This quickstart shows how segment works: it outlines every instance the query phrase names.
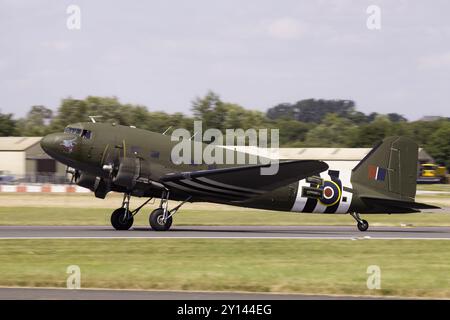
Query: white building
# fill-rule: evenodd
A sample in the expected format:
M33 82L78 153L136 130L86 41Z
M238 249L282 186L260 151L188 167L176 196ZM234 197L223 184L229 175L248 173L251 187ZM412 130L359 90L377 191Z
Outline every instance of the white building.
M42 150L39 143L42 137L0 137L0 175L8 175L21 178L28 177L45 176L50 177L55 176L64 177L65 173L65 166L51 158Z
M259 155L271 158L285 160L289 159L294 160L320 160L325 161L332 167L351 170L369 153L372 148L279 148L269 152L260 150ZM422 148L419 148L418 166L421 163L434 163L434 159ZM256 154L256 148L252 147L224 147L250 153Z

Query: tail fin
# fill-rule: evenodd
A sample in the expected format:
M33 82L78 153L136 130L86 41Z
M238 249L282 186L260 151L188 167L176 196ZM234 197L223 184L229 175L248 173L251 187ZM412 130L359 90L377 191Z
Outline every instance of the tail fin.
M414 201L416 190L416 185L418 162L418 146L413 140L403 137L387 137L371 150L357 166L353 170L351 179L355 189L356 186L361 197L375 197L387 199L400 200L409 202Z

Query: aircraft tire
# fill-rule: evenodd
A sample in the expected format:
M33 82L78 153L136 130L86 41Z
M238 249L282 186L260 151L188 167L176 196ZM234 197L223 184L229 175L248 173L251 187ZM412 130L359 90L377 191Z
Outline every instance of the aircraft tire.
M362 222L358 222L357 226L359 230L359 231L363 232L367 230L368 230L369 226L369 223L365 220L360 221Z
M111 223L113 227L117 230L126 230L130 229L133 224L134 220L133 216L125 220L125 208L119 208L115 210L114 210L111 216Z
M172 217L169 217L165 223L162 221L164 212L162 208L158 208L151 212L149 219L149 222L152 229L156 231L165 231L169 230L171 226L173 221Z

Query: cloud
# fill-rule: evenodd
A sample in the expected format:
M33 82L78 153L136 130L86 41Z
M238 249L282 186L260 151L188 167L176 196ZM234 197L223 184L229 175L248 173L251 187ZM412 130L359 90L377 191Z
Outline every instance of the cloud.
M305 31L305 27L301 23L294 19L287 17L275 20L270 23L267 29L268 35L274 38L279 39L289 40L293 39L297 39L304 35Z
M420 69L431 69L446 68L450 68L450 52L446 52L446 53L437 54L425 56L420 58L418 62L418 65Z

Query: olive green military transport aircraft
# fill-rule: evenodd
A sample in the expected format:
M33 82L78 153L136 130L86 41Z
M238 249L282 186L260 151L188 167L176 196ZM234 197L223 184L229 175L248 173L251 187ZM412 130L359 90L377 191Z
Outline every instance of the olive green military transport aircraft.
M418 150L417 144L406 137L390 137L383 140L352 170L332 168L325 162L317 160L280 160L277 174L263 176L260 169L268 164L239 165L179 164L172 161L171 152L176 143L167 135L131 127L94 121L73 124L66 127L64 132L47 135L41 141L42 148L50 156L66 165L75 183L93 191L96 197L104 198L110 190L124 194L122 205L111 214L111 225L118 230L128 230L133 224L134 216L153 198L160 198L160 206L149 215L149 222L152 229L158 231L169 230L174 215L185 202L211 202L237 206L270 210L328 214L341 214L348 213L356 220L358 229L365 232L368 228L368 222L360 218L360 213L379 213L400 214L418 212L422 209L439 208L415 202ZM131 196L149 198L134 210L129 209ZM169 200L181 201L176 207L169 209Z

